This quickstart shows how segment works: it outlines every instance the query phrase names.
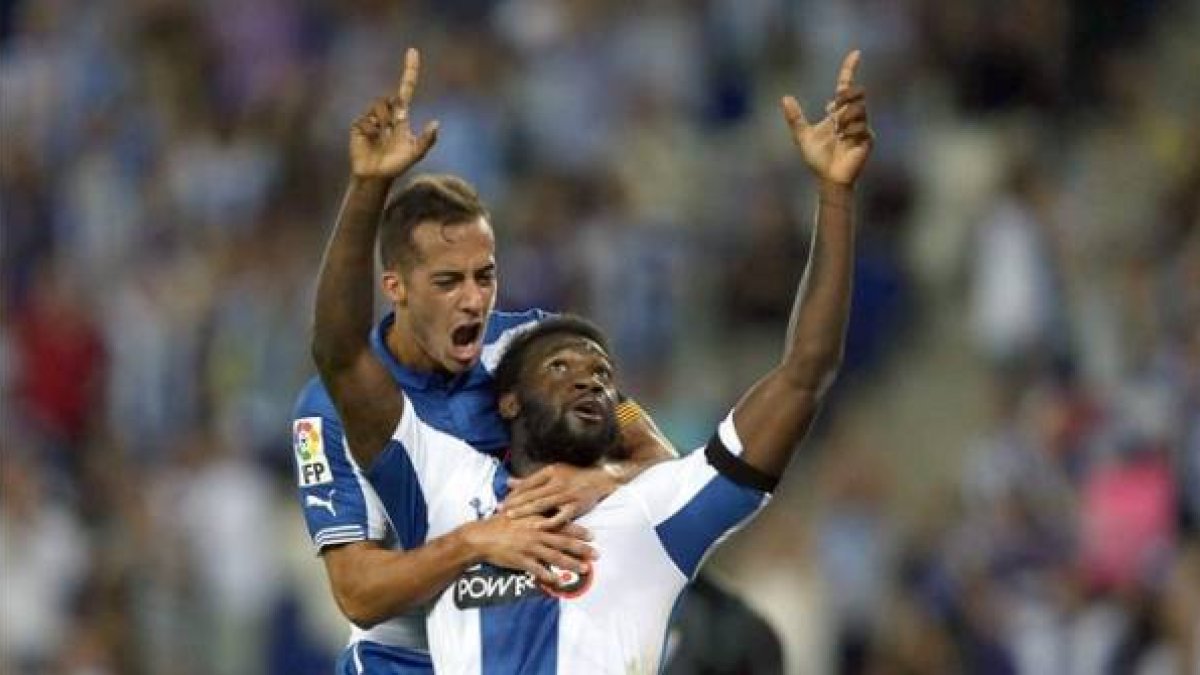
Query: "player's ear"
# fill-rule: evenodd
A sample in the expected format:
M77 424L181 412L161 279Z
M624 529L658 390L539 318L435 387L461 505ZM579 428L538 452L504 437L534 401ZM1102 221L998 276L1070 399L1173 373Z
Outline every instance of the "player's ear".
M405 306L407 303L407 287L403 275L399 272L395 270L384 270L381 276L380 282L381 290L388 299L390 304L397 306Z
M521 407L517 394L511 391L500 395L498 402L498 408L502 419L509 420L515 419L520 413Z

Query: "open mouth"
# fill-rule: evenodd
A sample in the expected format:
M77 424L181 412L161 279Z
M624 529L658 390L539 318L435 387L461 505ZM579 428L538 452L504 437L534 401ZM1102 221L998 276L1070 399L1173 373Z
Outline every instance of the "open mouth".
M599 422L604 419L605 407L595 396L587 396L572 405L571 410L576 416L585 421L590 422Z
M451 353L454 358L462 363L467 364L474 360L480 353L480 345L483 328L481 321L462 325L454 329L451 334L451 340L452 344Z
M452 341L455 347L460 347L467 346L476 342L482 331L482 323L473 323L460 326L452 331Z

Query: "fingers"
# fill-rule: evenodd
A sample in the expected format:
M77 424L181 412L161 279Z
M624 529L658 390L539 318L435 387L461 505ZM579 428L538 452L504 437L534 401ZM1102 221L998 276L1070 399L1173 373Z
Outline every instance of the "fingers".
M421 134L417 140L417 152L418 158L422 157L433 147L437 140L439 128L439 123L436 121L431 121L426 124Z
M510 504L505 508L505 513L512 518L521 518L544 513L552 509L559 508L569 503L571 496L552 486L546 486L528 495L516 505Z
M529 506L561 491L561 488L551 484L553 475L550 471L551 467L547 467L523 479L509 479L508 484L512 490L502 505L502 511L513 517L521 517L538 513L557 504L553 504L539 508L530 508Z
M509 501L532 489L542 486L550 480L552 476L550 472L551 467L546 467L525 478L509 478L508 485L513 492L509 495Z
M856 143L868 141L873 137L869 125L864 88L853 86L839 93L833 117L835 124L835 132L839 138Z
M543 533L543 538L540 543L580 561L592 560L598 558L598 554L593 547L586 542L570 537L554 533Z
M420 59L418 50L410 47L406 50L404 70L397 94L400 107L402 111L407 111L412 99L419 76Z
M786 120L789 126L794 131L798 131L808 126L808 122L798 101L792 96L786 96L781 99L781 107Z
M836 88L835 91L840 92L848 88L853 84L855 73L859 63L861 56L860 50L852 50L844 59L839 71Z
M551 530L555 530L569 523L576 517L578 509L574 503L567 503L558 508L557 511L542 524L542 529Z
M539 582L547 585L554 586L557 584L557 578L546 566L535 557L531 556L521 556L515 560L514 568L527 572Z
M840 108L852 103L861 102L865 101L866 95L866 88L860 85L852 85L837 92L831 104L832 108Z
M581 525L570 523L558 530L559 534L584 541L592 541L592 536L589 530Z

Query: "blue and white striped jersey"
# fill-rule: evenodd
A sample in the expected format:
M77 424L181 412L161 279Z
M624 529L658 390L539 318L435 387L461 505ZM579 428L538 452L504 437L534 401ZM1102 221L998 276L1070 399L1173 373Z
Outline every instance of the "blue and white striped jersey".
M299 496L309 532L317 551L327 546L366 540L382 541L395 548L414 548L425 542L425 501L406 484L389 484L380 492L369 484L347 449L340 420L332 401L319 379L314 377L301 391L293 416L293 441ZM497 411L491 373L509 340L522 329L549 315L539 309L522 312L494 312L488 322L481 361L471 370L455 378L413 371L400 364L386 348L385 338L394 318L387 315L372 333L371 342L377 357L386 365L411 404L430 425L465 442L464 447L490 453L501 453L508 445L507 431ZM337 672L364 672L358 666L366 660L366 672L429 673L424 611L418 611L383 622L365 631L352 627L349 652L342 657L346 669ZM376 643L369 649L353 649L361 640Z
M670 615L681 592L714 545L758 511L769 498L764 492L737 484L713 468L703 451L654 466L629 484L617 490L577 522L591 530L599 556L586 576L560 571L562 585L554 589L541 588L528 574L480 564L464 572L436 601L427 621L429 642L436 672L448 674L573 673L658 673ZM420 536L437 537L471 520L488 517L506 494L507 471L496 457L476 452L469 445L427 423L410 401L383 458L365 474L379 492L416 494L423 504L424 523L409 523ZM722 423L712 442L735 456L742 450L731 416Z

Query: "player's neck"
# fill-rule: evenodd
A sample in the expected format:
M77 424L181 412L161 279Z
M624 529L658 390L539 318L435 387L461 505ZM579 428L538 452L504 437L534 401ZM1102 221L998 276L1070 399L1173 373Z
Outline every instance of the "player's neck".
M510 428L511 436L508 457L509 470L512 475L519 478L527 476L532 474L546 464L533 459L525 449L530 441L529 435L523 424L513 424Z
M430 373L438 370L437 364L426 352L415 339L413 331L406 324L403 315L397 313L395 319L388 328L385 340L388 350L401 365L410 370L417 372Z
M544 466L545 463L536 461L531 459L524 452L511 452L509 459L509 471L514 477L521 478L531 475Z

